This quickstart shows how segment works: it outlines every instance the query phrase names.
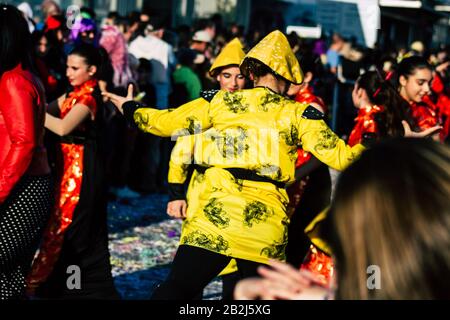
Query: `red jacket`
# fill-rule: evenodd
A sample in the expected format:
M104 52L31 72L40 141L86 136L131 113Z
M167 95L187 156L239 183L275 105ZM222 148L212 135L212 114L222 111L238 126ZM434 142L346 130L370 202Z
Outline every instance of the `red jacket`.
M24 174L33 175L44 175L50 172L47 159L47 155L43 144L45 113L45 103L44 92L41 86L29 71L24 71L19 64L17 67L12 70L6 72L1 76L0 83L0 203L3 203L10 193L13 188Z

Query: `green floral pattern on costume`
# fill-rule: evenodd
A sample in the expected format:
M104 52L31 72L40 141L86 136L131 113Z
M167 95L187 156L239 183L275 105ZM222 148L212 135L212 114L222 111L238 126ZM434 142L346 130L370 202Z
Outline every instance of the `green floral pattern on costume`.
M196 170L194 178L194 182L193 185L195 185L203 183L205 180L205 175L197 171Z
M300 143L298 130L296 126L292 124L289 130L288 128L285 129L280 131L280 136L285 142L288 147L290 147L288 153L289 157L291 161L295 161L297 158L297 149Z
M244 221L243 220L244 225L251 228L254 223L258 224L265 221L274 214L273 209L269 209L266 204L258 201L252 201L247 204L243 211Z
M185 128L191 135L197 133L201 132L202 130L200 122L197 118L193 117L189 117L187 118L186 119L186 124Z
M280 167L274 165L268 164L264 164L260 166L257 166L254 170L260 175L266 177L268 177L273 180L280 181L282 180L282 172Z
M261 256L265 256L269 258L284 261L286 258L285 250L286 248L288 237L288 230L289 218L285 217L284 219L283 217L282 223L284 227L284 231L282 237L279 241L275 241L269 246L263 248L260 253Z
M268 93L265 95L261 97L261 99L259 103L259 107L262 111L266 112L269 110L268 105L270 104L274 104L278 105L282 99L283 98L279 95L272 92L268 90Z
M338 136L329 128L320 131L320 136L318 140L318 143L314 147L317 152L319 152L323 150L330 150L335 148L339 140Z
M211 198L207 205L204 207L203 211L207 219L217 227L221 229L227 228L229 226L230 220L226 213L223 209L224 204L220 202L215 198Z
M298 145L300 141L299 138L299 134L298 130L296 126L292 124L290 128L287 128L283 130L281 130L279 134L280 134L281 138L285 141L286 145L293 147L299 146Z
M218 149L222 154L222 157L226 159L235 159L238 157L243 155L244 151L246 151L250 148L246 141L248 138L247 130L241 127L237 127L236 129L227 131L216 135L212 135L210 138L215 142Z
M148 124L149 120L149 115L145 113L135 112L133 118L139 129L144 130Z
M243 183L245 182L241 179L236 178L233 176L232 178L234 183L235 183L239 192L242 192L243 188Z
M191 245L204 248L216 252L221 253L225 253L229 247L229 243L220 235L216 237L211 234L204 234L197 230L197 231L192 232L185 236L181 240L181 244Z
M248 112L249 108L248 104L243 104L242 99L243 101L243 94L241 93L234 93L226 92L223 97L223 100L225 104L231 112L236 113L243 113Z

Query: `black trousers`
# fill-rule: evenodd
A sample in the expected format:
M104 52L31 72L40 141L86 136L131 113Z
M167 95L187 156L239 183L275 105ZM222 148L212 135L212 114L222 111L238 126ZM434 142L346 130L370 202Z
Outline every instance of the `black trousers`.
M192 300L199 296L204 288L227 266L231 259L230 257L197 247L185 245L180 245L175 256L172 264L172 268L166 280L157 287L151 298L153 300ZM236 259L240 279L258 276L257 268L263 264L247 260L240 259Z

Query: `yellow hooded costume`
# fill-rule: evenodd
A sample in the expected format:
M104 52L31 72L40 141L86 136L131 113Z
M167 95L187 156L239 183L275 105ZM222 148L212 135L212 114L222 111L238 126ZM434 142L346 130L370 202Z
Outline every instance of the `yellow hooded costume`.
M220 72L219 69L226 67L235 65L236 66L240 65L245 56L242 45L238 38L235 38L227 44L221 51L214 62L209 71L210 75L213 76L217 75Z
M194 158L197 173L190 183L188 197L187 219L184 221L180 244L199 247L230 257L265 263L271 258L284 260L289 219L285 212L289 199L283 186L293 182L298 146L310 152L321 161L338 170L344 170L364 149L363 145L348 146L331 131L324 120L324 116L313 107L290 100L263 86L231 93L222 91L204 96L202 101L193 101L173 110L159 110L139 107L135 102L129 102L124 105L125 116L133 117L140 130L162 136L170 136L174 134L202 132L189 138L193 145L186 142L186 149L181 145L173 150L172 162ZM280 31L274 31L253 48L245 57L257 59L269 67L277 74L294 83L300 83L303 78L300 67L291 50L285 36ZM246 58L240 68L246 69Z
M263 39L253 48L248 52L245 58L253 58L263 63L280 76L292 83L297 84L301 84L303 81L303 73L297 59L291 49L286 37L279 31L274 31ZM241 65L241 69L244 75L248 76L250 72L248 62L249 60L245 59Z
M189 164L192 163L194 145L193 140L193 136L188 135L179 137L173 149L172 158L170 159L168 176L170 200L177 200L184 199L184 184L187 178L189 170ZM211 67L209 71L211 76L217 76L222 70L234 66L238 68L245 56L242 45L238 38L235 38L223 48ZM237 271L236 261L233 259L227 267L222 271L220 275L225 275ZM189 195L193 194L199 194L195 187L197 184L193 183L189 186L186 197L187 198L195 199L196 198ZM190 181L198 180L198 172L194 171Z

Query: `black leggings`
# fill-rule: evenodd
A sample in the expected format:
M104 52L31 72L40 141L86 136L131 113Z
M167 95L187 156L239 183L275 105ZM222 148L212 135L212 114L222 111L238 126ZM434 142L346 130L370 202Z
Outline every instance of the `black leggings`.
M175 256L172 264L172 268L166 280L157 287L150 299L157 300L191 300L199 296L204 288L226 267L232 258L227 256L204 249L187 245L180 245ZM247 260L240 259L236 259L240 278L254 277L258 275L257 268L263 264Z

